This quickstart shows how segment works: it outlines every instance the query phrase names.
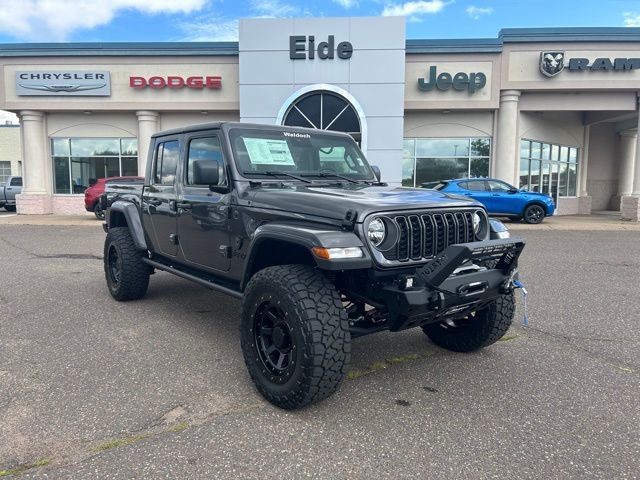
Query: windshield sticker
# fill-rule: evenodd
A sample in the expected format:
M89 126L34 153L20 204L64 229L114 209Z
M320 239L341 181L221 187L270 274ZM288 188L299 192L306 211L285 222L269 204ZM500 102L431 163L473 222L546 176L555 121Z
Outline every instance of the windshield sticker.
M252 164L283 165L296 165L293 159L286 140L269 139L261 138L243 138L250 160Z

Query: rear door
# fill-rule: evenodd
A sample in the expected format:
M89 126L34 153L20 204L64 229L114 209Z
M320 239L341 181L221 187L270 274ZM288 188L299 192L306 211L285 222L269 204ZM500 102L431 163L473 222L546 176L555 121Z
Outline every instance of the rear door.
M178 200L178 227L180 255L186 264L198 268L204 268L220 272L230 270L230 234L228 228L229 221L228 217L230 201L230 181L227 175L226 160L222 149L219 131L196 132L185 137L185 151L180 182L181 188ZM193 177L193 161L212 161L219 162L219 184L212 186L195 184Z
M177 256L177 233L176 188L177 168L180 156L181 143L180 135L160 138L155 145L153 164L151 168L150 185L143 190L142 201L143 220L145 229L150 235L155 252L170 256Z
M489 194L487 186L486 181L482 180L469 180L471 181L459 182L458 184L460 191L459 193L465 196L468 196L486 205L488 198Z

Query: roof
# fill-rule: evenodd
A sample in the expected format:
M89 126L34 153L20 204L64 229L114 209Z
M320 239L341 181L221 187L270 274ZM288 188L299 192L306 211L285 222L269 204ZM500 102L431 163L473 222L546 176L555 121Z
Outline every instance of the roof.
M549 28L506 28L501 30L496 38L464 39L406 39L406 54L429 53L500 53L505 43L574 42L640 42L640 28L618 27L551 27ZM0 57L54 57L77 56L237 56L239 52L239 42L103 42L101 43L26 43L0 44Z

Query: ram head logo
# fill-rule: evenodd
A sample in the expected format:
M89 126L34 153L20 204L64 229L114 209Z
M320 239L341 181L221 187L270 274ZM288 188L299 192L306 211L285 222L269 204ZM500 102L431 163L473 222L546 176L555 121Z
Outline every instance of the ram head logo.
M564 52L541 52L540 61L540 70L542 74L548 77L552 77L560 73L564 68Z

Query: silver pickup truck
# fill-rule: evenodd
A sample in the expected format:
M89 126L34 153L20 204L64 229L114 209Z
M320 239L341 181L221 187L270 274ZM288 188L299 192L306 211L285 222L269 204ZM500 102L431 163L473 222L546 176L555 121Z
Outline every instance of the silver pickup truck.
M0 185L0 208L4 207L6 211L15 212L16 210L16 195L22 192L22 177L16 176L12 176L7 179L6 183Z

